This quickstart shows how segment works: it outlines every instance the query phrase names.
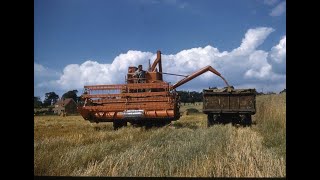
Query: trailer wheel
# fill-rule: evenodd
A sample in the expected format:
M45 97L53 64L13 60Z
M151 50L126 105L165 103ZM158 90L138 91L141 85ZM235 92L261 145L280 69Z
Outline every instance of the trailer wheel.
M233 114L229 113L222 113L221 115L220 113L220 117L219 121L224 124L232 123L232 125L234 125L238 122L240 121L238 119L240 118L235 118L237 117Z
M209 127L213 125L212 120L213 122L213 114L209 114L211 113L207 114L207 127Z
M218 114L210 114L212 113L208 114L207 123L207 127L214 126L212 125L217 124L221 122L222 117Z
M240 115L241 120L241 124L244 126L251 126L252 123L252 119L250 114L246 114L241 116Z
M252 124L252 118L250 114L247 114L245 120L246 118L245 122L245 126L251 126Z

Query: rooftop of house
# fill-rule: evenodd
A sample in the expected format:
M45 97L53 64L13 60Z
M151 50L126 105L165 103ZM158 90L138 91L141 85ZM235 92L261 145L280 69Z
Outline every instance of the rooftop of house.
M75 104L75 101L71 98L67 98L65 99L61 99L55 103L55 106L65 106L73 101Z

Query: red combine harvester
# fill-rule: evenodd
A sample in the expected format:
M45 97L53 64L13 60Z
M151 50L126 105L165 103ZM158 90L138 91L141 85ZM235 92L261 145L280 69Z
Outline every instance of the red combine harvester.
M78 110L84 119L94 123L105 122L113 122L114 129L117 129L123 126L127 126L127 122L129 122L135 126L144 126L148 127L155 126L163 126L180 118L180 114L179 110L180 106L180 102L179 97L175 89L198 76L208 71L213 73L222 78L228 87L230 87L226 80L222 77L220 73L210 66L207 66L197 71L172 85L167 82L163 81L163 74L178 75L162 72L161 52L157 50L157 57L148 71L145 71L145 78L138 78L134 77L134 73L138 67L130 66L126 77L126 84L108 85L98 85L84 86L84 92L81 97L84 103L78 107Z

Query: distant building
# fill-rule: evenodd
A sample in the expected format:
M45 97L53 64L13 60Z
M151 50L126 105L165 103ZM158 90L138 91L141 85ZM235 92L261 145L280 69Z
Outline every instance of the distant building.
M56 107L53 108L54 114L62 115L60 114L76 114L77 112L77 105L75 101L71 98L66 98L68 99L62 99L56 102L54 106Z

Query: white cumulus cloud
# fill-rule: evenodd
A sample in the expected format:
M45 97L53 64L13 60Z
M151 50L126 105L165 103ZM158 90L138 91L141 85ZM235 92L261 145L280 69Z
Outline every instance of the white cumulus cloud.
M233 54L234 52L234 55L247 55L253 52L258 46L262 44L269 34L275 30L273 28L263 27L259 27L254 29L249 29L242 40L241 46L232 51Z
M34 77L37 78L52 78L60 76L61 74L58 72L43 66L43 65L36 63L34 63Z
M272 70L276 73L281 74L285 74L286 72L286 36L285 36L280 40L279 44L273 47L272 48L268 55L268 63L272 66Z
M34 63L34 86L37 87L45 86L47 82L53 79L55 79L59 78L62 74L56 71L43 66L43 65L36 63Z
M266 91L274 91L279 92L285 88L285 83L286 37L284 36L277 45L273 47L268 51L260 50L259 47L274 29L266 27L260 27L249 29L246 33L241 43L239 41L239 47L229 51L222 51L215 47L208 45L204 47L199 47L183 50L175 54L167 54L162 51L162 65L163 72L185 75L188 75L208 65L212 66L226 78L228 82L236 88L255 88L259 90L263 89ZM44 85L48 88L55 88L65 92L69 90L78 89L81 93L84 85L113 84L124 84L127 71L129 66L135 66L142 64L146 71L148 67L148 60L151 59L151 65L156 58L156 52L145 52L130 50L127 52L119 55L110 63L99 62L92 60L85 61L81 64L71 64L66 66L63 70L62 74L57 78L53 78L49 81L42 81L37 84ZM217 87L224 87L225 85L222 79L210 72L207 72L202 75L179 87L178 90L195 90L200 91L205 88L216 86ZM184 77L164 75L164 80L173 84ZM35 64L38 72L43 69L41 65Z
M279 16L283 14L284 12L285 14L286 8L286 2L284 1L280 3L274 8L273 8L269 15L272 16Z
M34 63L34 92L35 96L37 96L41 97L41 100L44 100L44 94L52 91L57 90L60 88L55 88L55 84L56 84L54 79L58 79L62 74L56 71L42 65L38 63Z
M71 64L65 67L63 71L63 75L56 81L62 89L67 90L78 88L83 88L84 85L104 84L124 83L124 78L129 66L137 66L137 64L143 64L146 68L148 64L148 60L154 55L148 52L134 51L130 50L125 54L121 54L115 58L111 64L102 64L92 60L88 60L80 65L76 64Z

